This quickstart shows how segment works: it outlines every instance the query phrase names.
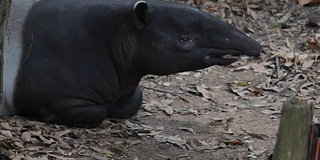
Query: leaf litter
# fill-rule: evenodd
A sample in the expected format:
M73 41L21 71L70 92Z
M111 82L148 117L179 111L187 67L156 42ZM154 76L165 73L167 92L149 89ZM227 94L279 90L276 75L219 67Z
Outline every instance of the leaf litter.
M126 120L105 120L99 127L92 129L81 129L43 123L29 120L16 116L9 118L0 118L0 157L8 157L15 159L148 159L154 155L162 155L166 158L177 159L203 157L207 159L214 157L218 160L255 158L266 159L274 147L277 128L283 102L292 96L296 96L314 103L316 107L314 121L319 121L320 92L320 70L319 66L320 40L319 14L318 5L303 7L291 1L233 0L220 0L216 2L205 0L180 0L184 2L197 7L217 16L227 22L234 25L264 45L264 50L259 60L243 57L237 62L226 68L214 66L203 70L186 72L161 77L149 75L144 78L141 83L145 98L142 109L136 117ZM310 5L311 1L304 0L299 1L300 5Z

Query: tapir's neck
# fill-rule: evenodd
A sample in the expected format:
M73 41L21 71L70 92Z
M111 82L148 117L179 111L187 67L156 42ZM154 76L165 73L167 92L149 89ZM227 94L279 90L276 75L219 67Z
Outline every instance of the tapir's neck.
M118 3L110 9L110 5L104 6L95 7L91 8L90 13L91 11L90 17L86 17L87 20L86 23L91 23L90 27L92 39L96 42L96 41L100 41L104 48L104 53L97 53L99 58L106 64L101 65L100 70L104 70L103 66L104 67L108 67L108 71L105 75L109 80L118 82L118 84L109 84L116 87L118 91L123 92L128 92L132 91L136 88L144 74L138 69L136 69L138 64L135 64L132 60L135 53L136 52L135 47L136 37L131 33L127 32L133 29L128 28L132 26L123 20L131 18L131 10L127 9L120 9L123 7L128 7L132 5L125 3ZM95 19L91 18L96 15Z

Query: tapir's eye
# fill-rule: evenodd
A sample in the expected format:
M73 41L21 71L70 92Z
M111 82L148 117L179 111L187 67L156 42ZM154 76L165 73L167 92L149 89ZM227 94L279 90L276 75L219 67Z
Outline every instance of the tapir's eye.
M182 39L181 37L180 42L184 43L188 43L192 41L192 39L191 38L186 36L182 36Z

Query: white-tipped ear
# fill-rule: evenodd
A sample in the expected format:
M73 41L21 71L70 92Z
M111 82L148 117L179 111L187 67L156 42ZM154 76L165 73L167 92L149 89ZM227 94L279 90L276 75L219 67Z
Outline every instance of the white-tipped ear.
M134 5L133 10L133 19L134 23L138 29L141 29L147 25L149 20L148 17L148 6L147 2L140 0L141 1L137 1Z

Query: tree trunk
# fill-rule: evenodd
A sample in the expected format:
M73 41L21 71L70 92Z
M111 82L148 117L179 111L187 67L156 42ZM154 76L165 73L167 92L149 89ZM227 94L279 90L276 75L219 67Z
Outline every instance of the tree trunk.
M309 144L310 138L309 137L311 125L312 124L313 106L309 104L303 100L299 100L296 98L287 101L283 104L281 120L280 119L279 133L278 131L276 146L273 155L272 160L307 160Z
M3 98L3 63L3 57L4 39L5 31L9 14L10 7L11 3L11 0L0 0L0 70L1 72L0 77L0 99L2 102ZM0 103L0 112L2 108L2 107Z

